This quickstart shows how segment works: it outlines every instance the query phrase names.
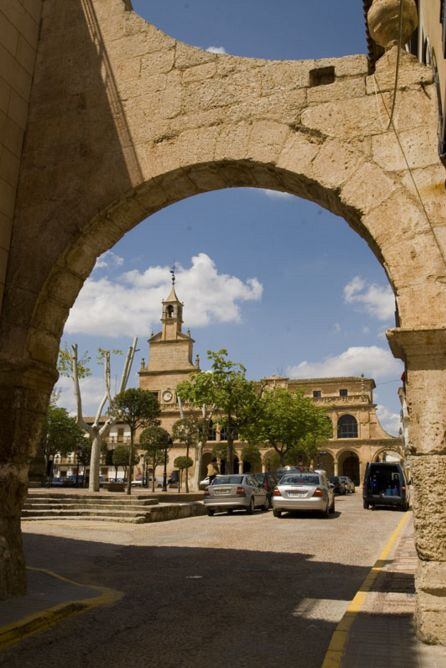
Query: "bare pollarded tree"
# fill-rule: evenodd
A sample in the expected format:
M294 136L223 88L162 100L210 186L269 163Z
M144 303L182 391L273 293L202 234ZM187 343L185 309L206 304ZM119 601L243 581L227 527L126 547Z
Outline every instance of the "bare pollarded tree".
M76 418L77 422L87 435L91 442L91 450L89 484L89 492L99 492L99 474L101 450L104 440L108 435L112 426L117 423L117 417L111 412L104 415L105 408L112 405L113 399L111 392L111 353L120 354L120 351L114 350L99 349L98 354L100 362L103 366L104 374L104 392L92 423L86 422L83 415L80 380L90 374L87 364L90 359L84 355L80 360L77 344L73 344L70 351L66 348L61 351L59 357L59 370L61 374L72 378L76 404ZM126 388L129 379L137 345L137 338L134 338L131 346L129 347L123 368L119 385L116 394L123 392Z

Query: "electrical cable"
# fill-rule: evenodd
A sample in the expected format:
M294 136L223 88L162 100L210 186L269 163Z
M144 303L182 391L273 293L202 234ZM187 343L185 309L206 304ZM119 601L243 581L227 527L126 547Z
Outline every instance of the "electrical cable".
M394 92L391 110L388 109L384 98L384 95L379 86L379 82L375 73L373 76L375 91L375 96L376 100L379 92L382 103L388 117L389 121L385 131L392 129L395 136L408 171L418 199L421 205L425 217L430 228L437 247L445 265L446 263L446 257L445 252L441 245L435 232L435 228L431 221L424 202L415 179L414 175L405 151L403 147L401 139L394 123L394 114L396 106L397 89L399 78L400 61L403 21L403 0L400 0L400 30L395 75ZM384 125L382 122L379 105L377 102L377 109L381 125L384 130Z
M402 46L403 20L403 0L400 0L399 21L399 29L398 48L397 55L395 76L394 87L394 91L392 105L387 129L388 131L393 123L393 119L395 110L397 94L398 86L400 63L400 57Z

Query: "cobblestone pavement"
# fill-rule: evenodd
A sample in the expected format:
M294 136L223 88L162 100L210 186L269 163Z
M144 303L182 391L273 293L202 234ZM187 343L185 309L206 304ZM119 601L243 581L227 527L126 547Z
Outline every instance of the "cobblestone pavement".
M414 630L413 619L415 604L414 578L417 561L413 536L413 524L410 522L378 576L350 630L341 668L420 668L446 668L446 648L425 645L417 640Z
M206 516L148 525L93 524L85 522L37 522L25 526L25 544L29 563L36 567L50 568L79 582L105 586L125 592L119 603L73 617L48 631L28 638L0 655L1 668L97 668L126 667L201 668L206 666L248 668L262 666L319 668L337 624L402 516L398 511L364 511L359 493L349 497L336 498L337 514L329 519L307 515L275 519L271 513Z

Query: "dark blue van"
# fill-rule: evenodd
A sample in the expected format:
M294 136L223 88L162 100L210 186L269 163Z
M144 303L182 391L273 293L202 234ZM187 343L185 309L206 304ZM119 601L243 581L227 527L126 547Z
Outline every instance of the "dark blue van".
M378 462L367 464L364 480L363 491L363 504L365 509L376 506L397 507L404 511L408 510L410 503L410 493L409 482L403 467L399 462Z

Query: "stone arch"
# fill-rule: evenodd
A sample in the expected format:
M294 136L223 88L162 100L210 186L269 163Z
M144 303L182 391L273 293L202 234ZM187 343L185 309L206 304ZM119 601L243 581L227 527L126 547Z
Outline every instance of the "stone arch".
M206 477L207 473L207 468L208 464L210 464L213 458L212 452L208 451L202 454L201 461L200 476L200 480L202 480Z
M360 457L358 452L354 449L346 448L337 454L338 475L345 475L351 478L356 485L360 485Z
M397 328L387 333L394 354L406 361L406 393L411 419L409 448L415 456L412 467L416 496L415 510L420 574L445 563L446 549L438 530L446 523L446 509L435 504L436 485L424 485L423 480L437 480L440 489L446 455L446 398L443 391L446 373L446 262L446 222L445 171L437 155L435 86L431 71L403 52L393 127L387 130L386 110L394 85L396 49L389 49L376 65L375 79L369 76L366 56L302 61L270 61L213 54L185 45L156 29L132 12L128 0L91 0L87 3L48 2L41 32L17 196L14 223L0 324L0 506L3 514L0 531L8 546L0 597L23 591L25 579L19 527L20 507L25 495L28 455L35 446L56 373L57 353L65 319L97 257L147 216L180 199L219 188L247 186L280 190L309 199L341 216L365 239L385 270L396 296ZM330 85L313 86L318 70L329 67L334 71ZM429 610L435 609L436 593L429 589ZM64 47L63 87L58 50ZM438 599L442 597L444 577L438 578Z
M402 459L404 455L403 454L402 448L401 448L397 446L394 446L390 447L384 447L379 449L379 450L374 453L372 461L375 462L380 461L383 455L388 452L391 452L397 455Z

